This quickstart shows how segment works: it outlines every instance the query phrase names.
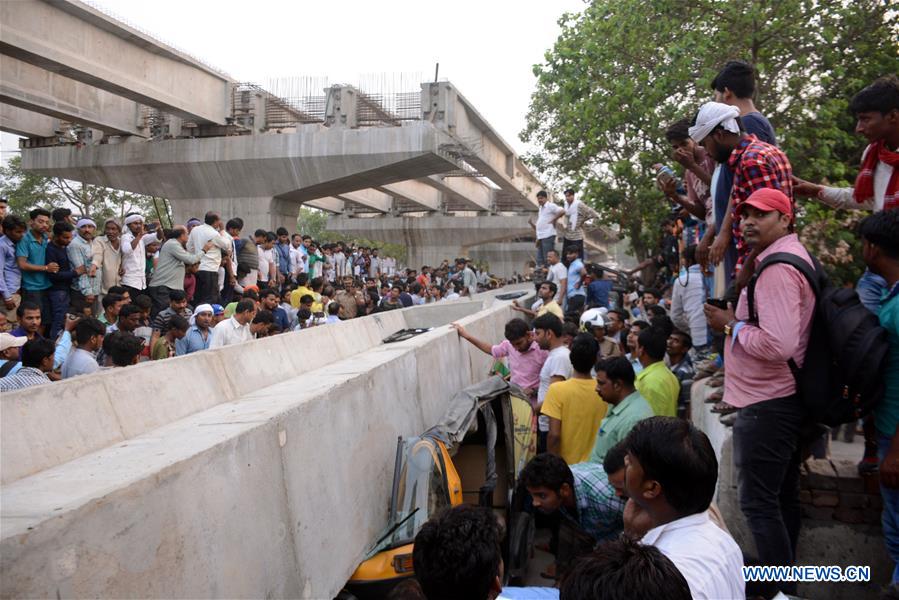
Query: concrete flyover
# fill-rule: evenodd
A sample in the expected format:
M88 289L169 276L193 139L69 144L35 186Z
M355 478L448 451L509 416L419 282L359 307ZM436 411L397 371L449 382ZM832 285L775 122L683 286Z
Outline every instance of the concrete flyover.
M213 210L244 219L246 230L293 228L302 204L349 217L382 215L382 237L426 244L440 242L426 235L413 236L403 216L424 213L440 220L451 215L512 216L504 228L512 234L500 238L482 228L487 237L467 240L461 248L491 246L491 261L502 275L522 268L528 244L508 241L529 233L519 217L536 212L536 193L543 187L510 146L451 82L422 82L417 90L377 95L351 85L332 85L313 98L281 98L257 85L238 82L194 58L78 0L25 0L0 3L0 128L30 137L22 143L22 165L26 171L170 199L176 222ZM410 254L434 262L448 248L459 244L412 248ZM469 234L480 229L464 225Z
M411 122L400 127L361 129L329 128L316 124L302 125L291 133L163 140L152 142L35 148L23 152L23 167L33 172L78 180L130 191L169 198L178 222L212 209L228 216L242 216L248 229L259 227L270 229L284 225L294 230L299 207L305 200L346 194L346 202L357 200L361 210L373 209L361 195L352 193L378 185L385 185L456 168L454 160L439 149L448 139L445 134L423 122Z
M501 339L504 323L513 316L508 303L482 293L470 301L453 301L385 313L172 359L115 370L2 395L0 519L0 597L333 598L385 523L397 436L417 434L434 423L455 391L484 377L491 359L459 338L446 324L460 318L472 332L487 339ZM405 327L435 327L432 331L400 343L382 344L382 338Z
M229 104L232 82L229 77L82 2L75 0L18 0L0 3L0 53L63 77L198 123L224 124L229 114Z

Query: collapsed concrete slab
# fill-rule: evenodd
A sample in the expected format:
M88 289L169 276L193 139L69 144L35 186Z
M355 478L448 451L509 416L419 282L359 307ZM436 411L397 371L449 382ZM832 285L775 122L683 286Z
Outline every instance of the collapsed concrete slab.
M2 487L0 491L0 597L266 597L331 598L337 593L386 519L396 437L417 434L433 424L454 392L485 376L491 359L463 341L445 324L460 318L474 334L498 341L511 314L509 303L484 293L473 300L411 308L187 356L5 394L2 398ZM435 329L403 342L382 345L381 339L402 328L424 326Z

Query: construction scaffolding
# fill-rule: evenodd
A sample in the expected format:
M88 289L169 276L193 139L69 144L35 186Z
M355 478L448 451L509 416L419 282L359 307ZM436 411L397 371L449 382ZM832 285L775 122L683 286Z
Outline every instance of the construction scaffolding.
M325 121L326 104L328 91L332 87L325 76L297 76L285 78L269 79L263 86L249 82L237 84L234 88L232 96L232 115L233 123L250 129L263 127L267 130L286 128L308 123L321 123ZM417 74L369 74L360 76L358 85L340 84L335 87L351 87L356 93L356 123L360 126L398 126L404 121L421 120L421 76ZM262 107L266 113L261 121L259 112Z

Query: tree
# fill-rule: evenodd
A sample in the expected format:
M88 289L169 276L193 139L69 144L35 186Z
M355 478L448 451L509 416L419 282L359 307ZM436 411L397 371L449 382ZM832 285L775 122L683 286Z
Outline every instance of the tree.
M316 209L303 206L300 209L297 221L297 231L305 235L309 235L315 240L320 240L326 229L328 215L323 211Z
M167 200L94 185L89 185L60 178L37 175L21 169L21 157L16 156L0 169L0 194L7 197L12 212L23 215L33 208L40 207L50 209L66 206L72 208L75 215L89 217L100 223L109 218L114 218L121 221L128 212L139 212L151 220L161 219L164 227L172 224L172 214Z
M670 208L654 188L653 162L673 164L663 133L668 124L694 114L701 103L711 98L710 81L728 59L744 59L758 69L757 106L770 118L798 176L847 184L852 181L864 142L853 134L854 122L846 110L851 96L878 76L899 71L899 19L887 0L802 0L726 2L715 0L594 0L581 14L564 14L560 20L562 33L542 64L534 66L537 83L522 139L540 148L527 157L528 162L551 180L572 183L600 213L607 224L619 224L639 259L647 257L660 236L658 222Z

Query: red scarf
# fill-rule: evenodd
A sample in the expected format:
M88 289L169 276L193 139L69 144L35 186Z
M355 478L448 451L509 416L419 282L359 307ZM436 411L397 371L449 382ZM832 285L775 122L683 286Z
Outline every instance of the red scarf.
M853 195L857 203L861 203L873 197L874 193L874 172L880 161L893 167L893 172L886 189L883 208L885 210L899 209L899 152L890 151L882 139L869 145L855 183Z

